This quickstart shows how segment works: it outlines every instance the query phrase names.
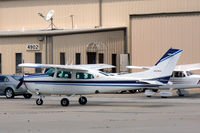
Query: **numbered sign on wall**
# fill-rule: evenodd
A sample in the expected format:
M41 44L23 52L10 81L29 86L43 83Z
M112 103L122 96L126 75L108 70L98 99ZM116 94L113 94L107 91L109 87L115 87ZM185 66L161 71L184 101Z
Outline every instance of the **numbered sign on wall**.
M26 49L29 51L36 51L40 50L40 45L38 44L28 44Z

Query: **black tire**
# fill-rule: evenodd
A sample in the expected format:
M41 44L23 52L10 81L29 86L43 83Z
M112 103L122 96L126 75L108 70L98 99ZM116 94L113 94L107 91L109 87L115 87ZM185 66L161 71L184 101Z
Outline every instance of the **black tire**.
M85 105L87 102L87 98L85 97L80 97L79 100L79 104L81 105Z
M14 98L15 95L13 89L9 88L5 90L5 94L6 98L11 99L9 98Z
M137 90L129 90L129 92L133 94L136 93Z
M69 104L69 100L67 98L63 98L61 101L61 105L64 106L68 106Z
M120 91L120 94L126 93L128 91Z
M25 99L30 99L32 96L32 94L25 94L23 95Z
M184 94L178 94L179 97L184 97Z
M169 98L166 96L161 96L161 98Z
M158 92L158 89L152 89L153 92Z
M36 104L39 105L43 105L43 100L39 98L36 100Z

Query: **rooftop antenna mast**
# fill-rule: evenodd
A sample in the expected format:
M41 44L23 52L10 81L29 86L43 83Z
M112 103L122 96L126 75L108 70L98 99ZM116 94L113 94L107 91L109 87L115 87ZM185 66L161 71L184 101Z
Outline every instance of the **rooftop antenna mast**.
M53 20L54 10L50 10L46 16L45 16L41 13L39 13L37 14L48 22L50 20L51 21L49 26L51 29L52 30L56 29L53 27L56 27L53 22Z

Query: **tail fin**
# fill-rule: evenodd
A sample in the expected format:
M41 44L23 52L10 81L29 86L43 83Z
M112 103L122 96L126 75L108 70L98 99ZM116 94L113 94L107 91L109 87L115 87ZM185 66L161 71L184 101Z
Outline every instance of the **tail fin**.
M138 78L144 79L148 79L148 80L150 79L159 81L163 83L167 83L168 82L171 75L179 59L181 54L183 51L184 50L176 49L169 49L164 55L155 65L155 66L152 67L148 70L143 72L133 73L132 76L134 76Z

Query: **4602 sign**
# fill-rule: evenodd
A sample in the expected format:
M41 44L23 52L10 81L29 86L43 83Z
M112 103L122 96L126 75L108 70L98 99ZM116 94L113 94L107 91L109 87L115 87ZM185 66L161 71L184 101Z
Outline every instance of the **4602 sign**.
M26 49L29 51L36 51L40 50L40 45L38 44L28 44Z

